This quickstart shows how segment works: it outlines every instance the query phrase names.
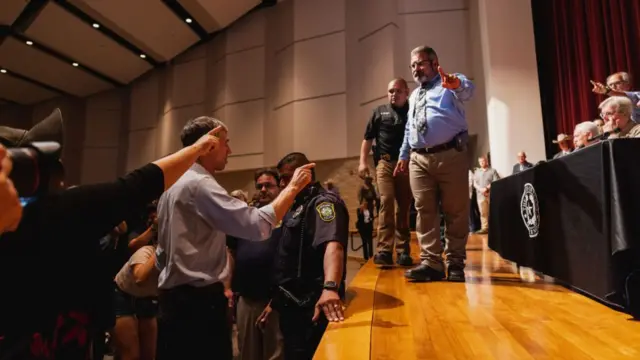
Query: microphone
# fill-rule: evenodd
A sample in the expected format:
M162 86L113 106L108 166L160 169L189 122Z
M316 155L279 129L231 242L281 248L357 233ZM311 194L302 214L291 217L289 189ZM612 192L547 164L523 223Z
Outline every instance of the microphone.
M620 128L616 128L610 132L603 132L602 134L592 137L588 139L589 142L597 140L605 140L609 138L612 134L616 134L621 132L621 130Z

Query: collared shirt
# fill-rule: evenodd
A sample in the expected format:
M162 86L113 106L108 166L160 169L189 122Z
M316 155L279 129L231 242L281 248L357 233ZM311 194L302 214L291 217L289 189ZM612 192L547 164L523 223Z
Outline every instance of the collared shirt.
M638 123L640 123L640 109L637 105L640 100L640 91L636 92L624 92L627 97L632 101L634 107L633 111L632 120Z
M185 284L200 287L222 281L228 277L226 245L226 235L253 240L265 240L269 238L273 229L276 225L276 216L272 206L268 205L259 209L247 206L244 202L230 196L224 188L220 186L211 174L198 164L194 164L172 187L163 194L158 203L158 239L156 267L160 270L158 285L159 289L168 289Z
M414 90L409 99L409 107L408 120L405 130L404 140L400 153L400 159L408 161L410 149L415 149L431 147L447 143L460 133L468 129L463 103L471 99L475 88L472 82L461 74L455 74L460 80L460 87L454 90L444 89L441 84L442 78L438 75L429 82ZM426 126L419 126L419 119L426 117ZM426 98L418 98L418 93ZM425 106L416 106L420 103Z
M381 156L388 155L387 161L397 161L402 144L406 125L409 106L408 101L405 106L397 108L389 104L382 105L375 108L371 117L367 125L364 137L365 140L371 140L375 139L379 154Z
M489 167L485 169L479 167L474 173L473 180L474 178L474 188L476 189L477 199L484 199L485 195L481 191L481 189L485 188L489 185L494 181L500 179L499 175L495 169Z

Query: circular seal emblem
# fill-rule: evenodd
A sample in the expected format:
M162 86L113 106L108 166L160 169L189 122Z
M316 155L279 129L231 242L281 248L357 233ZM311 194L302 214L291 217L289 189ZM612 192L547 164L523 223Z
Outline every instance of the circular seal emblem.
M539 230L540 220L538 199L534 188L532 184L526 183L524 186L524 191L521 200L521 213L524 223L528 230L530 239L538 236Z

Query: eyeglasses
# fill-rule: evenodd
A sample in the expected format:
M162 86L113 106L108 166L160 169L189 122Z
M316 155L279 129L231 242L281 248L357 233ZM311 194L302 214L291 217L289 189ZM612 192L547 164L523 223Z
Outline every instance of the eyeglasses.
M257 190L261 190L264 188L266 188L266 190L269 190L276 187L278 185L271 183L256 183L255 188Z
M411 63L410 66L411 69L414 69L420 66L424 66L432 62L429 60L421 60L423 61L419 61Z
M604 120L606 120L608 117L613 116L618 113L616 112L604 112L600 114L600 117Z
M627 82L623 80L618 80L620 81L613 82L606 85L611 88L612 87L618 86L619 85L626 84Z

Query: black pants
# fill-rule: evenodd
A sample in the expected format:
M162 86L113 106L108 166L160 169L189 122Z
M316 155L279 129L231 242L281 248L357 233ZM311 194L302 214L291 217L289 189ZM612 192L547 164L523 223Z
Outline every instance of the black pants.
M218 283L206 287L200 288L184 285L168 290L160 290L159 299L160 311L158 321L157 360L204 359L213 359L228 360L232 359L231 328L228 319L228 301L224 295L222 284Z
M362 240L362 246L364 259L367 260L373 256L373 225L369 223L369 226L362 226L357 229Z
M311 360L329 323L323 314L316 323L311 322L315 308L284 307L278 309L280 317L280 327L284 340L284 358L287 360Z

